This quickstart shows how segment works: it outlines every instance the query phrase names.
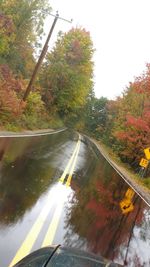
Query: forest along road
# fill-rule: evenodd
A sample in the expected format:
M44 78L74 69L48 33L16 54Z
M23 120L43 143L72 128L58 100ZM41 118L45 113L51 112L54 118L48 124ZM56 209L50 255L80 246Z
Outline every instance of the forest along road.
M75 247L87 251L93 252L122 265L126 262L126 266L150 266L150 233L149 229L150 225L150 210L146 203L129 187L119 175L107 162L100 154L96 148L88 142L79 134L70 132L66 131L41 136L11 137L0 138L0 266L5 267L12 266L23 257L36 249L53 244L60 244L71 247Z

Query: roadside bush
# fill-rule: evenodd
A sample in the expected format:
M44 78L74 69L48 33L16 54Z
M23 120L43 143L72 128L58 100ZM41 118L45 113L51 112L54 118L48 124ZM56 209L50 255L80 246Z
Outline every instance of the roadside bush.
M144 178L143 181L144 185L146 185L148 189L149 188L150 190L150 177L146 178Z
M22 90L20 82L15 78L7 65L0 65L0 124L1 126L7 123L11 123L14 118L15 118L15 120L22 114L25 104L24 102L20 102L22 101L18 98L17 91L21 91Z
M16 125L17 124L12 121L11 123L7 123L5 126L5 130L7 131L16 132L21 131L21 128L18 124Z
M24 128L32 129L39 128L47 128L49 125L48 121L49 119L48 115L45 108L44 104L39 93L37 92L31 92L29 96L28 97L25 109L21 118L21 123L23 124Z
M31 92L28 97L27 100L26 106L24 112L25 115L36 115L40 113L45 110L43 100L42 102L41 97L39 93L37 92Z
M63 124L59 117L57 117L55 109L51 110L51 115L47 111L44 103L41 98L40 92L31 92L28 97L26 102L22 101L23 96L26 85L25 86L26 81L22 79L17 79L13 74L9 67L1 64L0 67L0 126L1 130L16 131L20 131L26 129L34 130L35 129L54 128L63 127Z

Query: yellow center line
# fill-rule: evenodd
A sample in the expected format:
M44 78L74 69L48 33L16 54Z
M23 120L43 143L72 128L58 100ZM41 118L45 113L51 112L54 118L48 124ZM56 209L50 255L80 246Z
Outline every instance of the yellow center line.
M40 232L43 225L46 220L47 217L49 212L52 207L53 203L53 194L50 190L49 196L48 194L47 204L43 209L39 215L37 219L29 232L21 246L17 252L15 256L11 262L9 266L10 267L14 265L15 264L29 253L37 238L39 233Z
M76 153L72 166L67 180L66 185L69 186L70 186L72 177L75 167L77 161L78 153L79 155L80 145L81 141L79 141L79 143Z
M61 203L59 203L56 209L52 220L49 227L46 235L42 244L42 247L48 246L52 244L55 236L60 219L63 208L64 201L61 201Z
M15 256L8 267L11 267L24 257L29 254L46 220L51 208L52 208L54 197L53 198L53 193L51 190L48 195L47 204L40 213L37 219L33 225L21 246L18 250ZM61 201L56 209L52 220L45 238L43 242L42 246L45 246L45 244L50 244L52 243L57 229L61 214L63 206L64 201ZM80 146L80 140L78 140L73 153L59 181L63 182L69 169L72 163L71 173L73 173L76 161Z
M74 158L79 145L80 141L79 139L76 145L73 153L64 171L60 179L58 180L63 183L67 173L68 173L70 167Z
M43 242L42 245L42 247L51 245L52 244L57 230L61 215L63 209L64 199L62 200L60 200L58 205L56 209L52 220L50 224L47 232ZM67 186L69 186L71 182L72 175L74 170L78 155L80 149L80 145L81 141L79 140L76 146L73 154L62 176L63 176L63 182L64 180L64 179L69 169L71 164L73 164L72 165L68 179L66 183ZM62 177L60 178L61 180L62 178Z

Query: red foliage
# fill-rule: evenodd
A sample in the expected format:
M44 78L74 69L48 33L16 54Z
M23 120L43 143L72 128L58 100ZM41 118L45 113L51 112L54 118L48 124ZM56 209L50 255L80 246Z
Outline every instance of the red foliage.
M136 78L134 82L129 84L130 86L123 96L122 103L119 108L118 112L118 116L115 117L115 124L116 128L114 127L113 131L113 135L116 139L121 145L117 151L123 160L126 161L136 168L139 163L139 159L144 156L143 151L144 148L149 147L150 143L150 101L150 64L147 64L147 68L145 73L141 76Z
M23 86L22 81L15 78L12 72L8 66L6 65L0 65L0 80L6 84L7 88L14 91L19 92L23 90Z
M133 83L130 83L130 87L132 87L135 91L136 93L143 94L143 93L146 94L150 94L150 64L147 64L146 67L147 67L145 72L141 76L137 77Z
M137 200L135 201L134 206L134 210L126 216L122 214L119 206L119 202L121 199L120 193L120 189L119 189L122 184L114 184L113 182L109 184L109 187L105 186L102 182L98 181L93 183L94 193L88 197L84 207L84 211L82 211L83 223L85 223L85 219L84 214L89 214L92 219L84 231L84 235L85 233L90 246L92 251L97 253L101 251L101 255L107 256L108 258L113 256L114 250L114 246L117 254L117 248L122 244L126 244L130 235L130 232L136 216L136 225L140 224L143 217L143 209L142 205L139 209L139 204ZM83 191L80 197L80 202L82 203ZM82 224L82 218L81 221Z
M130 126L134 127L136 130L145 131L150 131L150 124L149 126L145 120L145 118L136 118L131 115L127 115L126 118L126 124L125 124L127 127Z
M15 78L7 65L1 65L0 68L0 116L3 117L3 120L6 116L6 118L15 116L19 116L22 112L24 107L24 103L20 100L17 94L17 92L21 92L22 90L22 85L21 81L20 81Z

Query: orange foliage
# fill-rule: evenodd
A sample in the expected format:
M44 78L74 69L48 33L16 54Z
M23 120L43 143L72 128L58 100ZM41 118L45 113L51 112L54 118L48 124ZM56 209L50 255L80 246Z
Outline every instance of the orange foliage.
M7 65L1 65L0 68L0 115L2 119L6 118L11 117L12 120L13 116L20 116L25 106L25 102L24 104L19 98L18 93L20 93L22 90L22 83L14 77Z

